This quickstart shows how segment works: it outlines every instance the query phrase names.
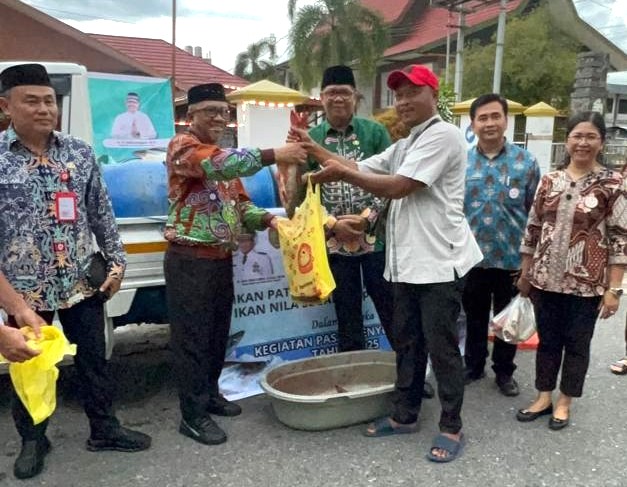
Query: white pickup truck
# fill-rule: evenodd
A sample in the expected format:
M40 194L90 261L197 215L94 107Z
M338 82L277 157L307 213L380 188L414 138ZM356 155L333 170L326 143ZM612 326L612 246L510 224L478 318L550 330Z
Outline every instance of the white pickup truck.
M166 243L162 235L168 207L165 159L165 148L169 139L174 133L174 121L169 80L148 77L88 72L85 67L74 63L44 62L56 91L60 117L58 130L81 138L94 146L111 198L120 234L127 255L128 265L120 291L105 304L105 321L108 358L113 348L113 331L115 327L131 323L167 323L163 262ZM124 109L124 97L139 86L161 85L156 95L142 99L141 110L152 101L147 113L151 116L158 133L157 140L126 141L106 138L110 128L111 114ZM271 169L268 167L253 176L241 179L249 195L258 206L276 209L279 205L277 186ZM114 161L100 154L107 152L106 147L112 147L110 154L126 150L127 158ZM0 61L0 71L12 65L31 61Z
M128 265L121 289L106 305L105 323L109 356L113 349L113 327L136 323L167 323L163 261L166 244L163 233L167 210L167 188L163 149L168 143L163 138L174 133L174 121L169 83L162 79L88 72L80 65L68 63L43 63L49 72L57 93L60 112L59 130L86 140L94 146L112 201L120 233L127 255ZM231 340L234 356L239 360L267 360L274 355L285 361L336 352L336 317L332 303L316 306L299 306L290 299L280 254L268 241L266 232L258 236L256 247L272 258L275 274L265 279L248 281L235 273L234 283L235 293ZM130 158L117 159L115 149L107 153L106 144L119 147L127 142L114 140L105 141L112 131L113 114L123 109L124 97L142 83L164 85L156 104L150 106L148 92L141 91L141 109L152 117L161 149L156 151L147 140L142 149L129 151ZM253 175L242 179L246 191L255 205L283 215L279 200L277 184L270 166ZM364 317L368 321L366 338L369 348L390 348L371 301L364 296ZM263 111L266 125L272 114L280 124L288 114L278 111L274 113ZM104 79L128 82L114 88L100 82ZM0 70L21 61L0 62ZM111 154L114 161L100 154Z

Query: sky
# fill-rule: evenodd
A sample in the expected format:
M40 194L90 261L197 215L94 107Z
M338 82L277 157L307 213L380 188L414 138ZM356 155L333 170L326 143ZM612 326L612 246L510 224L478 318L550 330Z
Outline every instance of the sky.
M279 56L286 60L287 40L290 24L287 14L287 0L177 0L176 45L182 48L188 45L201 47L205 56L210 51L213 64L232 73L237 54L246 50L247 46L273 34L277 37ZM25 0L26 3L84 32L90 33L157 38L172 42L172 0ZM297 0L297 6L310 4L315 0Z
M182 48L188 45L201 47L205 56L210 52L213 65L232 73L237 54L246 50L247 46L271 35L276 36L280 61L288 59L287 40L290 24L287 14L287 0L177 0L176 45ZM23 0L28 4L86 33L158 38L172 42L172 10L173 0ZM623 50L627 51L627 0L574 0L582 18L599 30ZM297 0L297 8L312 3L316 0Z

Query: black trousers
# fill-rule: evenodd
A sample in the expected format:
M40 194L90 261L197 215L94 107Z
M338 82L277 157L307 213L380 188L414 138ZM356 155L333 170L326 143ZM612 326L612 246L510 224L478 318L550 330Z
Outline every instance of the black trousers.
M113 408L113 381L109 373L106 358L104 312L102 302L93 296L67 309L58 310L59 318L66 336L70 342L77 345L77 352L74 358L74 365L77 375L78 392L89 420L92 438L103 437L120 427ZM16 394L13 391L12 413L18 433L26 441L41 438L47 430L48 419L36 425ZM54 315L52 311L39 311L40 315L47 323L51 323Z
M516 293L511 272L503 269L489 268L474 268L468 273L463 296L463 304L467 322L465 352L465 365L475 377L483 374L488 354L488 334L491 308L495 316L504 309ZM494 337L492 356L493 364L492 368L498 377L511 377L516 367L514 360L517 349L516 345L506 343L497 337Z
M590 345L599 311L598 307L602 297L583 297L534 289L532 295L539 339L539 343L536 355L536 387L538 391L553 391L556 387L558 375L561 367L560 391L564 394L573 397L581 397L590 357Z
M178 387L181 413L186 420L205 416L210 399L218 394L218 382L224 363L234 297L232 259L213 260L197 258L167 250L164 265L166 284L166 293L171 335L174 369Z
M340 352L365 349L365 342L362 309L363 292L362 287L362 279L367 292L373 302L382 326L391 345L394 349L394 338L392 332L393 301L391 284L383 278L385 266L385 252L375 252L356 256L346 256L335 254L329 254L330 267L336 283L336 288L333 293L333 297L338 323L338 347Z
M457 319L460 312L464 278L459 278L451 282L431 284L418 284L394 283L394 324L397 343L397 379L395 391L393 420L406 424L416 422L421 406L427 360L429 354L437 383L438 394L441 405L441 413L439 427L442 432L456 434L462 427L461 412L464 392L463 363L459 348L459 338Z

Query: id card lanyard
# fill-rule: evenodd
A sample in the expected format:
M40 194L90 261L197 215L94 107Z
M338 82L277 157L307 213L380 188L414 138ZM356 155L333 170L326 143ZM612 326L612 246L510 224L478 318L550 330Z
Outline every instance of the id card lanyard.
M55 192L55 208L57 220L60 223L74 223L77 219L77 215L76 194L73 192Z
M55 210L56 218L59 223L74 223L77 219L77 196L75 192L67 190L63 191L58 191L54 194L55 204ZM67 187L70 180L70 172L66 169L60 173L59 178L63 186Z

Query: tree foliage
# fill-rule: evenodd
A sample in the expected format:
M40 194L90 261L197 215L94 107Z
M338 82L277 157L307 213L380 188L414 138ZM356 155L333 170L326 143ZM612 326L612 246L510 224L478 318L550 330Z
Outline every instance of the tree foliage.
M297 0L288 0L288 15L292 23L289 35L292 54L291 66L304 89L310 89L320 81L322 73L326 67L338 64L351 64L355 61L362 76L368 79L374 76L377 62L387 45L388 39L388 32L383 19L380 14L365 7L357 0L317 0L314 4L305 6L296 11Z
M443 120L452 123L453 119L452 108L455 102L455 94L453 86L451 84L447 84L440 80L440 84L438 94L438 98L437 107L439 114Z
M276 50L276 40L272 35L248 46L246 51L239 53L236 58L234 74L253 82L274 77L277 59Z
M507 23L505 37L501 91L505 97L526 105L543 101L559 108L567 107L576 68L576 57L581 47L575 39L564 34L551 24L550 14L546 6L541 5L525 16L510 17ZM464 54L464 71L463 98L467 99L492 91L496 42L496 33L487 45L481 45L476 41L466 48Z
M404 123L399 120L396 110L393 106L375 115L374 119L385 126L389 133L391 138L394 142L409 135L410 129L406 127ZM441 82L439 86L437 107L439 115L444 121L451 122L453 121L452 107L455 101L455 95L453 87L449 84Z

